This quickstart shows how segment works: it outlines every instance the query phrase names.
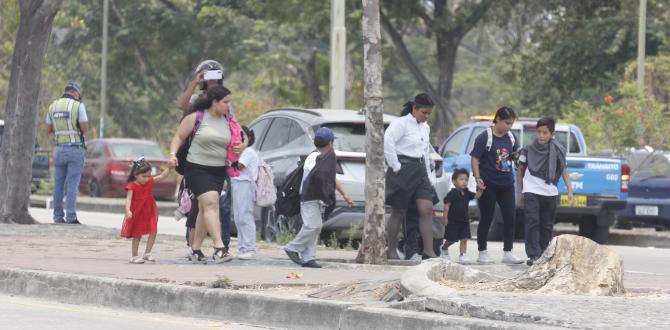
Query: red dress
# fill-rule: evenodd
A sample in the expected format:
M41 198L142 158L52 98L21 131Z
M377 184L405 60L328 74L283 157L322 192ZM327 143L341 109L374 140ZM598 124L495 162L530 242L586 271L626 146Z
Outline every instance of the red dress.
M153 234L157 233L157 228L158 212L156 202L152 193L152 188L155 178L151 177L146 184L139 184L135 182L128 183L125 187L126 191L133 190L131 205L132 219L124 218L120 236L125 238L140 237L144 235Z

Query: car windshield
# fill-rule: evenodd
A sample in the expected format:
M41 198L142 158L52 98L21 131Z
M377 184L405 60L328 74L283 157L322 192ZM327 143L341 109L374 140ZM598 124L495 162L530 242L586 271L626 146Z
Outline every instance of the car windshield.
M653 177L670 177L670 154L656 153L652 155L649 154L630 157L630 164L633 171L633 179L643 179Z
M160 149L158 145L154 144L140 143L116 143L111 145L112 153L114 158L119 158L134 159L143 156L149 158L157 159L161 159L165 158Z
M336 138L334 142L334 148L339 151L352 152L358 152L365 153L365 123L329 123L322 125L329 128L333 131ZM385 129L389 126L385 123Z
M536 137L536 130L533 128L525 127L523 131L522 143L522 147L532 144ZM567 132L563 131L556 131L555 134L557 141L562 145L567 148Z

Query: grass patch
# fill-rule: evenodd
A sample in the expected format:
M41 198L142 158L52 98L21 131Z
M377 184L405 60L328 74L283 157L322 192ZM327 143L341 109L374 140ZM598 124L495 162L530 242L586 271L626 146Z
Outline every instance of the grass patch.
M212 282L207 285L209 288L213 288L230 289L233 287L233 281L229 278L225 276L221 275L219 275L216 280Z
M277 235L276 239L276 243L283 246L287 244L294 239L297 234L297 232L295 228L285 228L285 230L280 231Z
M40 180L39 187L32 193L38 195L50 196L53 194L54 188L54 182L52 178L48 179Z

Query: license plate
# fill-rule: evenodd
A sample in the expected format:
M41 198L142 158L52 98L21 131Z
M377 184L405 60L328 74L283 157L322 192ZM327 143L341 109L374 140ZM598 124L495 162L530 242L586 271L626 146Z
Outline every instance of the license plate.
M573 207L587 207L587 196L585 195L574 195L574 202ZM569 202L568 195L561 195L560 198L560 206L571 206Z
M158 169L156 167L152 167L151 171L151 175L154 176L156 176L158 172Z
M658 216L659 212L658 211L658 206L646 206L639 205L635 206L635 213L636 215L645 216Z

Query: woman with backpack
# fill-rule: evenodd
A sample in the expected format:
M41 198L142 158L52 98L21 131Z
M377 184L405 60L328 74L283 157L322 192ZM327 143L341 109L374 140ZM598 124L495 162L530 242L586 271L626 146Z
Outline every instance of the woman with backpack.
M196 198L198 203L198 214L192 246L193 251L191 260L195 262L206 263L207 259L200 249L205 236L209 233L214 242L214 252L212 258L218 263L232 260L232 258L225 247L221 238L221 230L219 222L219 196L228 173L228 155L232 143L229 116L229 106L232 100L231 93L227 88L218 85L208 89L206 93L197 100L193 107L196 112L186 116L182 121L170 145L171 154L169 164L173 167L177 166L179 162L176 155L179 148L185 140L192 136L191 144L187 154L184 175L189 188ZM198 118L202 119L195 131L196 123ZM240 147L234 145L235 151L239 153Z

